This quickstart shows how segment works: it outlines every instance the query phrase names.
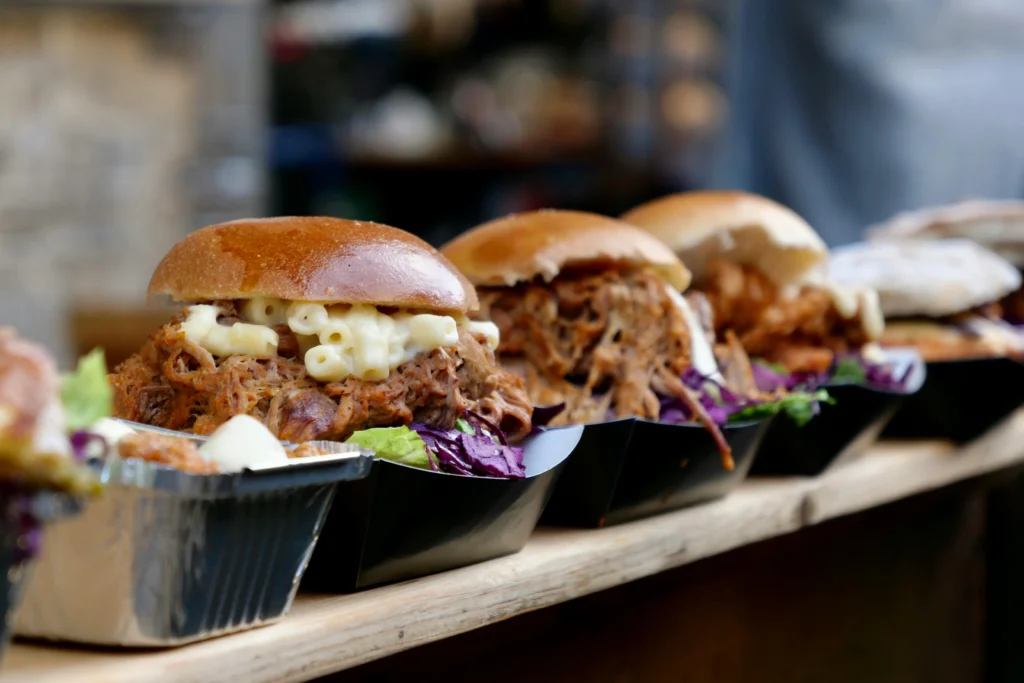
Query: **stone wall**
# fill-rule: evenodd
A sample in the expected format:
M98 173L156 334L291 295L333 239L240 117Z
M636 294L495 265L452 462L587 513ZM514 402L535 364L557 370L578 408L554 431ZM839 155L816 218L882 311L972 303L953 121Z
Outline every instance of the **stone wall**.
M165 250L189 230L223 219L261 213L264 190L264 64L258 5L240 4L182 9L7 5L0 9L0 323L16 325L28 336L47 343L63 362L69 359L68 312L77 305L132 305L142 303L150 272Z

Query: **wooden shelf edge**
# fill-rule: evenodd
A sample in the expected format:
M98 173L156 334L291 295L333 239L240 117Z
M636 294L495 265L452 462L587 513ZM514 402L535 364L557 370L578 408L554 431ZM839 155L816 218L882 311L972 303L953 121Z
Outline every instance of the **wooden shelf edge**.
M1024 463L1024 414L1015 415L977 443L958 450L944 443L880 444L856 461L816 479L787 478L750 480L738 491L723 500L604 530L539 529L523 552L511 557L349 596L300 596L291 615L276 625L173 650L145 654L103 652L17 644L7 653L0 678L5 683L55 683L72 680L88 683L133 683L139 680L174 683L297 682L306 681L521 614L649 576L700 559L962 480Z

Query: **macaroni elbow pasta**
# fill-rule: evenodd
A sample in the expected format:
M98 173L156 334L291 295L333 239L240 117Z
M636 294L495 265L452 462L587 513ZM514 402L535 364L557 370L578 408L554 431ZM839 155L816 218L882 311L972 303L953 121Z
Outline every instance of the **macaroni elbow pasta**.
M279 336L272 328L261 325L236 322L230 327L218 324L217 317L222 311L214 305L197 305L189 307L189 312L181 327L187 339L206 349L215 356L242 355L249 355L260 358L268 358L276 354L279 342Z
M351 376L367 381L379 381L387 378L391 371L420 353L458 345L460 324L451 316L400 312L389 316L368 305L336 306L303 302L292 302L260 297L243 302L240 311L246 322L227 327L216 322L221 309L207 305L191 305L182 328L187 338L217 356L244 355L266 358L277 353L279 338L271 326L286 325L296 336L303 360L309 375L321 382L340 381ZM497 348L499 337L498 328L490 322L472 322L460 316L460 322L471 334L483 336L492 350Z

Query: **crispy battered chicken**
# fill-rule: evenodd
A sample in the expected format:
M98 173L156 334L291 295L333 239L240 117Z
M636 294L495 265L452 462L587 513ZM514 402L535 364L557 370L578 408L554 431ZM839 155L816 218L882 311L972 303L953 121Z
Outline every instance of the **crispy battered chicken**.
M783 365L791 371L821 372L829 369L835 354L856 350L869 341L858 316L846 318L839 314L829 292L812 286L803 287L793 296L786 296L757 269L723 261L715 261L709 268L708 277L701 284L714 312L715 329L721 339L729 329L733 331L749 355Z
M189 341L180 329L184 313L155 333L140 352L118 367L110 379L115 389L115 414L119 417L165 428L208 434L235 415L248 414L260 419L277 438L294 442L322 439L344 439L357 430L372 427L402 425L415 420L450 428L465 410L473 410L503 429L512 440L524 437L531 428L532 407L520 378L499 368L485 342L462 330L457 347L422 353L392 371L385 380L373 382L350 377L340 382L321 383L308 375L295 337L286 326L276 328L280 336L278 355L268 358L239 355L217 358L207 350ZM219 322L226 325L238 320L235 307L229 302L216 302L224 313Z

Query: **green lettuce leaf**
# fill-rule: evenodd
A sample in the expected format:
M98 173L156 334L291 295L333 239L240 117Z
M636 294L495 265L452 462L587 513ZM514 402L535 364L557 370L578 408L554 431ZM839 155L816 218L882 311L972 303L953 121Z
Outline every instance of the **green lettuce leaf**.
M832 376L829 382L836 383L842 383L865 384L867 381L867 377L864 367L854 359L848 357L840 359L836 365Z
M460 432L471 435L476 435L476 431L472 424L471 424L464 418L459 417L456 422L455 428Z
M763 403L741 409L729 417L732 422L760 420L783 412L799 426L807 424L814 416L814 404L819 403L832 404L836 402L825 389L820 389L812 393L800 392L792 393L776 401Z
M61 399L66 416L67 430L74 431L88 428L102 418L107 417L112 413L113 403L113 390L107 379L107 369L103 351L97 348L79 360L78 367L74 372L66 373L62 376Z
M422 438L414 431L405 426L398 427L376 428L362 430L354 434L346 441L374 451L377 457L406 465L424 468L430 468L430 463L426 445Z

